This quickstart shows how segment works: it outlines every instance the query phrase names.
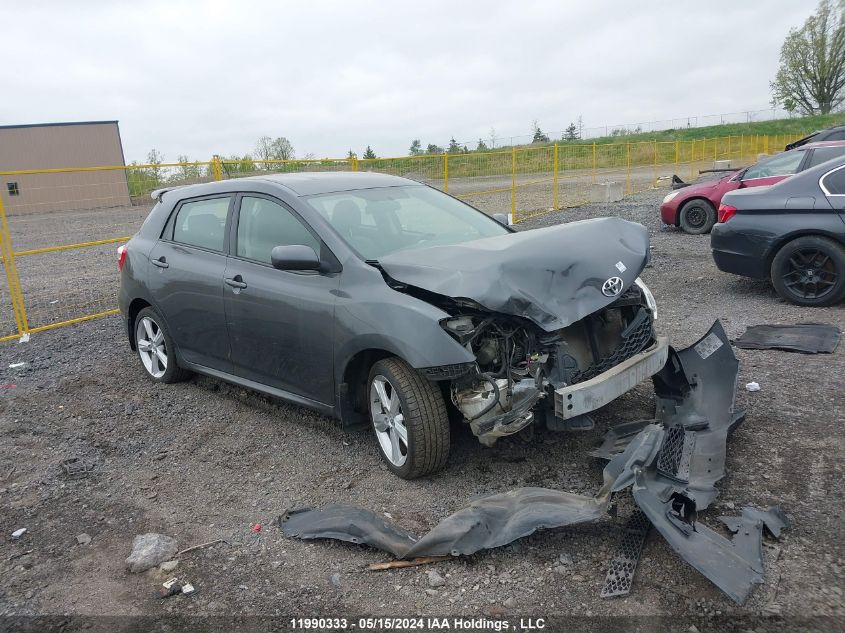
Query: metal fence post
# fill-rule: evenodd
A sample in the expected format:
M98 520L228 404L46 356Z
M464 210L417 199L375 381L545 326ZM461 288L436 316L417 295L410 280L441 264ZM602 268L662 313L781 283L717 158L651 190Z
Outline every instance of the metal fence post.
M679 163L679 142L677 139L675 142L675 159L674 161L675 165L675 169L676 173L678 171Z
M769 136L768 134L764 136L764 143L763 145L764 149L764 153L768 154L769 152Z
M657 175L658 153L658 147L657 142L655 139L653 142L653 184L657 182Z
M557 143L554 144L553 161L553 208L558 210L559 204L558 180L559 160L559 147Z
M689 178L691 181L694 177L694 172L695 150L696 142L693 138L690 153L690 174Z
M448 158L448 154L444 152L443 156L444 174L444 192L449 193L449 179Z
M516 211L515 197L516 193L516 148L512 146L512 174L511 197L511 213L513 223L517 222Z
M215 181L219 181L223 179L223 175L222 164L219 155L214 155L212 160L213 176Z
M18 332L13 338L21 337L29 332L24 299L16 266L13 247L2 198L0 198L0 254L2 254L12 308ZM10 337L2 337L6 339Z
M351 156L351 167L352 171L356 172L359 171L358 159L356 155Z
M626 142L626 193L632 193L631 166L630 142Z
M592 147L592 183L595 184L596 182L597 154L597 149L596 144L597 143L593 142Z

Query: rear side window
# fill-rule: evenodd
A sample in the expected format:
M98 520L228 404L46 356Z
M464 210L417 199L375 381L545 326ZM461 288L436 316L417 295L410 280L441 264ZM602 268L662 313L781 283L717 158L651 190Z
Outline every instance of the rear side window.
M845 140L845 130L841 130L843 131L839 131L831 133L825 140Z
M172 237L173 241L220 252L224 250L224 242L226 221L230 200L228 196L223 198L207 199L183 203L175 215Z
M828 195L845 195L845 167L829 174L822 179L821 183L823 188Z
M814 149L808 167L812 167L832 159L845 155L845 146L839 147L823 147Z
M804 150L792 150L761 161L749 168L743 176L741 180L746 180L778 176L790 175L795 173L804 157Z
M241 200L237 234L237 256L265 263L271 263L270 253L275 246L301 245L310 246L319 256L320 252L320 243L291 211L279 204L264 198L244 196Z

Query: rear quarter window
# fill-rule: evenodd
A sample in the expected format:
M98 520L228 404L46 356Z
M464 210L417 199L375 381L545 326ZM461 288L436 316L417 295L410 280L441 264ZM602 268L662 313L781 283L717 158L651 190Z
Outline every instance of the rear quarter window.
M828 195L845 195L845 168L841 168L823 177L821 181L822 186Z

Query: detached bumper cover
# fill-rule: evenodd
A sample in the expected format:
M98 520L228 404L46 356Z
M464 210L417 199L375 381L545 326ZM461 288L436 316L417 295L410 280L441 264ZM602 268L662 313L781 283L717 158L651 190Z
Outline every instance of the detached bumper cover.
M668 337L658 337L657 342L650 348L630 358L589 380L557 389L554 395L555 415L562 419L568 419L591 412L609 403L643 381L658 373L666 364L669 352Z
M644 353L648 359L669 358L653 377L657 399L656 419L626 424L600 449L610 459L603 471L603 485L592 497L543 488L521 488L480 498L443 520L420 539L370 511L348 506L329 505L323 508L298 511L283 518L281 526L285 536L306 539L326 538L368 544L403 558L443 555L469 555L478 551L501 546L538 530L606 520L612 495L630 487L639 510L682 558L738 603L743 603L755 584L763 582L764 574L761 541L764 529L776 537L790 522L777 507L764 511L745 507L739 517L718 517L735 536L730 540L699 522L697 514L707 508L718 494L715 484L724 476L727 435L744 419L733 407L739 365L720 322L716 322L704 338L681 352L667 347L665 341ZM634 556L623 557L624 575L613 570L605 596L627 594L636 560ZM640 520L636 526L638 533L648 528Z

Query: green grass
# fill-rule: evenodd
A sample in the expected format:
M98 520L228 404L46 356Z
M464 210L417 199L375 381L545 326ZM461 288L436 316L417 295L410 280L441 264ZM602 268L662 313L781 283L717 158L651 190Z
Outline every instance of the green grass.
M571 141L568 143L608 143L650 141L684 141L731 136L808 134L814 131L845 123L845 112L836 114L821 115L745 123L725 124L711 126L670 130L594 138L582 141Z

